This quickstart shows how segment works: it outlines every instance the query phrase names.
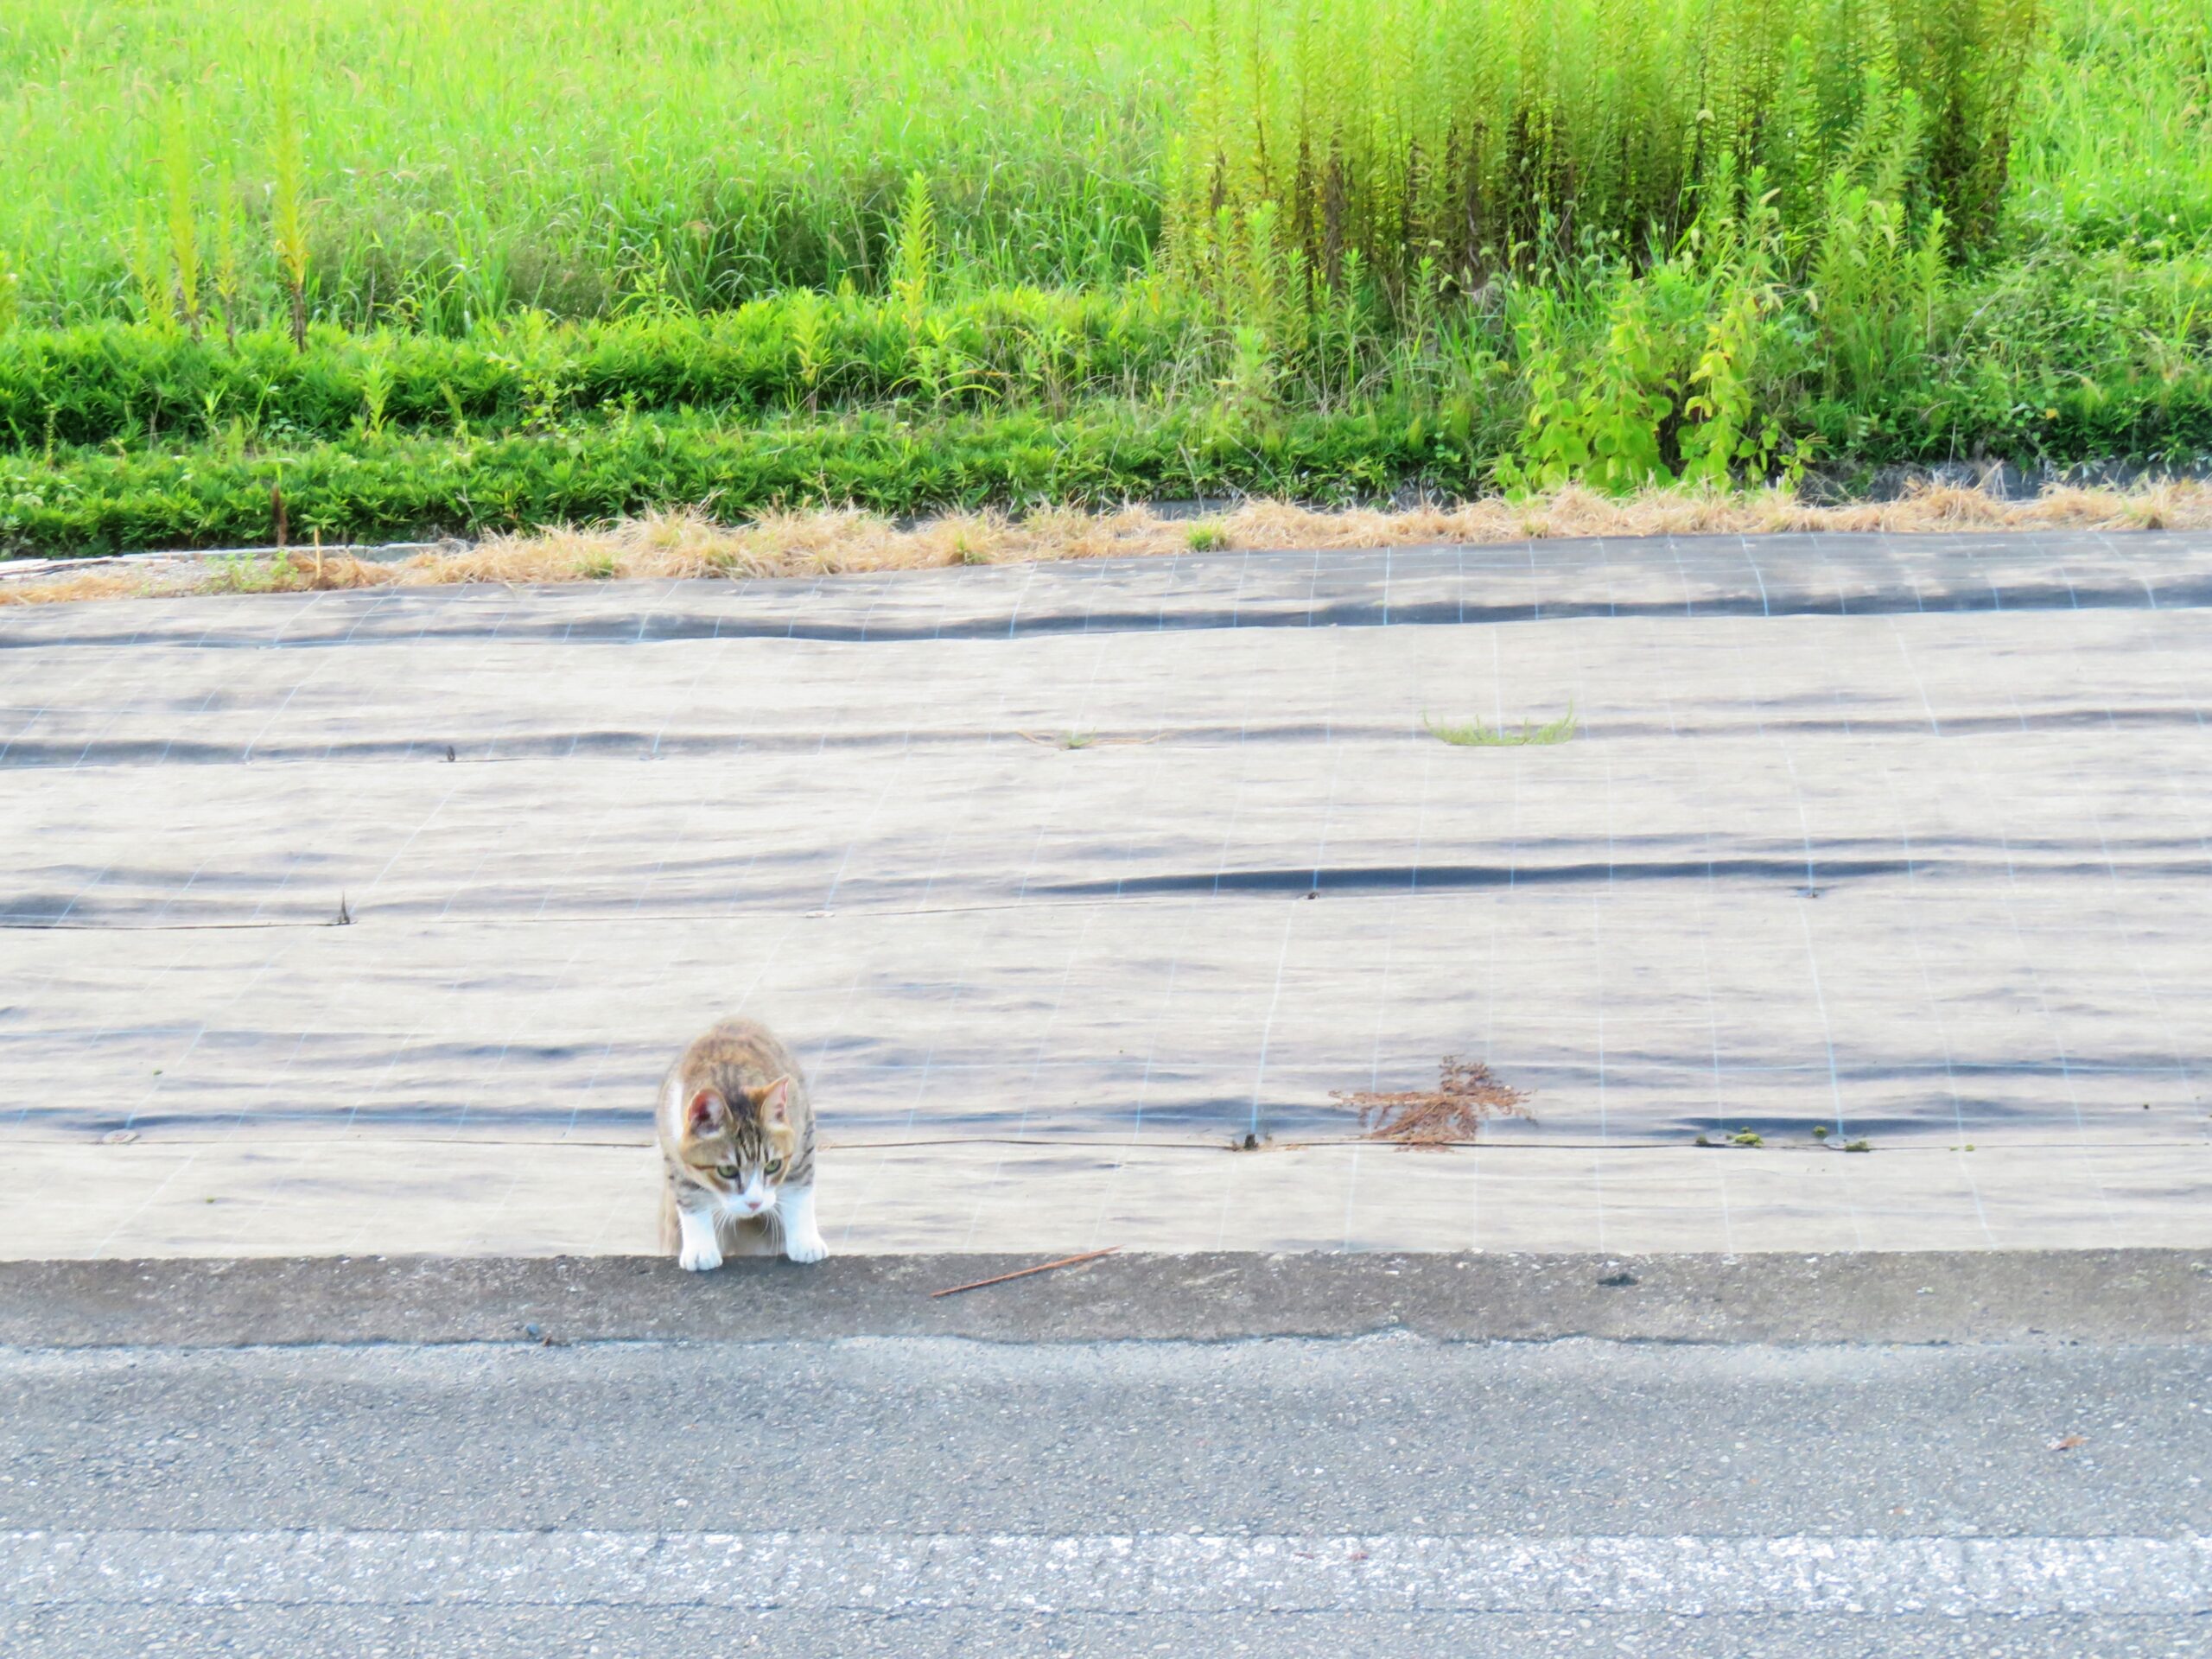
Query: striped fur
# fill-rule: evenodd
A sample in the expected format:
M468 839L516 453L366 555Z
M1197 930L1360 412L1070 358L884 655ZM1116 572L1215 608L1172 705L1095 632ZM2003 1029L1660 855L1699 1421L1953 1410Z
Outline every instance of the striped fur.
M783 1255L797 1262L817 1262L828 1253L812 1215L817 1127L810 1097L796 1058L780 1040L756 1020L734 1020L721 1022L691 1043L672 1065L661 1087L655 1122L666 1176L662 1213L662 1242L688 1269L718 1268L735 1229L751 1218L768 1222L780 1240Z

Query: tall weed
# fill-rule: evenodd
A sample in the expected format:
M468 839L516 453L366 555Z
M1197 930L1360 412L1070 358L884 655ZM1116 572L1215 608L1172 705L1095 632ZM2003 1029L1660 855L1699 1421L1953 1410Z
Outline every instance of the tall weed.
M1226 278L1239 256L1220 245L1262 203L1277 204L1276 232L1321 282L1333 282L1350 248L1395 289L1424 257L1473 286L1500 268L1530 269L1605 245L1631 256L1671 245L1699 216L1756 171L1767 180L1785 230L1814 232L1827 181L1839 172L1878 195L1943 212L1963 235L1979 239L1994 225L2005 184L2018 86L2038 27L2038 0L1232 0L1216 3L1202 35L1192 110L1167 188L1170 244L1181 266L1201 278Z
M310 258L307 224L308 207L301 136L288 73L278 81L274 117L270 226L274 249L288 293L292 335L296 349L306 349L306 286Z
M1947 224L1939 209L1915 232L1901 205L1872 198L1863 187L1847 186L1839 177L1832 188L1807 298L1820 327L1823 389L1829 397L1864 400L1924 382L1948 278L1944 246Z
M200 324L200 264L198 219L194 197L195 179L190 137L183 108L174 101L165 115L162 141L168 241L175 281L177 313L194 338L198 338Z

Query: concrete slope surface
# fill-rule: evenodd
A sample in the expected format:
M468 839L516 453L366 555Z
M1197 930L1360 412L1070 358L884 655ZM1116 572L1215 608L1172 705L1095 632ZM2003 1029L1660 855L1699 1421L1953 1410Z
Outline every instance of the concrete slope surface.
M0 618L0 810L11 828L0 927L0 1256L642 1250L652 1240L648 1103L665 1058L709 1017L741 1008L789 1032L815 1074L829 1139L823 1217L840 1250L1151 1248L1905 1249L2212 1243L2212 1058L2203 1019L2212 537L2152 533L1996 537L1793 537L1205 556L785 582L418 590L60 607ZM1487 1063L1529 1109L1483 1124L1478 1151L1378 1160L1339 1093L1431 1087L1446 1056ZM1573 715L1573 736L1549 745L1443 741L1520 734Z
M1345 1262L1329 1285L1338 1308L1395 1308L1395 1329L1318 1322L1297 1276L1250 1258L1108 1265L984 1291L1013 1321L1095 1299L1087 1328L1058 1341L913 1333L906 1312L960 1257L798 1279L755 1337L725 1322L776 1270L757 1263L715 1286L732 1309L660 1316L660 1335L622 1337L617 1281L566 1283L562 1263L404 1269L264 1265L267 1326L193 1325L186 1268L120 1262L0 1279L19 1316L0 1368L0 1641L34 1659L120 1652L358 1654L1435 1655L1872 1656L2201 1656L2212 1650L2212 1402L2206 1388L2212 1275L2186 1253L2119 1258L1969 1257L1959 1294L1911 1306L1937 1263L1899 1255L1813 1264L1763 1304L1754 1275L1785 1263L1708 1262ZM1539 1342L1497 1338L1548 1287L1554 1334ZM114 1341L71 1317L137 1305L136 1341ZM345 1306L353 1287L401 1323L364 1342ZM1684 1307L1718 1309L1717 1337L1662 1341ZM1216 1309L1209 1338L1160 1338L1192 1299ZM1819 1338L1825 1319L1885 1340Z

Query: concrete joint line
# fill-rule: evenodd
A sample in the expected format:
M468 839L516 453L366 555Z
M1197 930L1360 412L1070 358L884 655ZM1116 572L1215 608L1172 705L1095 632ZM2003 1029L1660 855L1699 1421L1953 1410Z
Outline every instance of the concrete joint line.
M613 1605L849 1610L1005 1609L1088 1612L1267 1611L1542 1613L2171 1616L2212 1613L2212 1537L1865 1537L1104 1535L339 1530L214 1531L0 1530L0 1600L11 1605Z

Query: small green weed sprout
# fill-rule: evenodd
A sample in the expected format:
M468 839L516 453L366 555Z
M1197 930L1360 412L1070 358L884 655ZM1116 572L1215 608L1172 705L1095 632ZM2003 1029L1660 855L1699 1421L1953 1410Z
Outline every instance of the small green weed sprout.
M1206 521L1193 524L1185 535L1185 544L1191 551L1202 553L1228 550L1229 539L1225 531L1217 523Z
M283 578L276 560L260 558L250 551L241 550L211 561L207 586L209 592L232 594L264 594L276 591Z
M1065 732L1039 732L1024 731L1016 734L1026 741L1041 747L1065 752L1087 748L1108 741L1094 731L1071 729ZM1112 740L1123 742L1128 740Z
M1568 741L1579 734L1578 716L1571 703L1565 715L1541 725L1525 722L1516 730L1484 725L1479 720L1461 724L1439 722L1423 715L1424 728L1433 736L1453 747L1517 747L1551 746Z

